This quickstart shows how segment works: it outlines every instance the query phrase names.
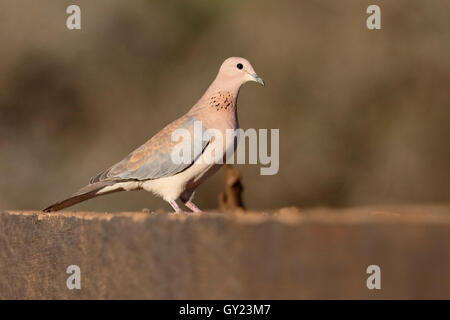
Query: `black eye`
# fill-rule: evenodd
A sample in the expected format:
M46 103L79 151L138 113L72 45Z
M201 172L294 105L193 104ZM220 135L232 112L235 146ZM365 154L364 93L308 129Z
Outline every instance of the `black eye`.
M243 65L240 63L238 63L237 66L238 69L243 69Z

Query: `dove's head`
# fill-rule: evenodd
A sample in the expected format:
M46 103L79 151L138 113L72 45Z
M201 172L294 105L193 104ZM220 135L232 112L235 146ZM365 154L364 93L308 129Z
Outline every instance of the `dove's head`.
M230 57L223 62L220 68L217 76L217 80L224 82L233 83L239 86L249 81L254 81L264 86L264 82L256 73L249 61L243 58L239 57Z

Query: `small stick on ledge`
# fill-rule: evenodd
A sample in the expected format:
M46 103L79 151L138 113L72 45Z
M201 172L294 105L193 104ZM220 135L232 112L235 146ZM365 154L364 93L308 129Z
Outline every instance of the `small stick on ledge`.
M245 207L243 202L242 197L243 186L241 182L241 175L238 168L232 165L225 164L224 169L225 181L226 191L219 194L219 209L223 211L240 209L245 211Z

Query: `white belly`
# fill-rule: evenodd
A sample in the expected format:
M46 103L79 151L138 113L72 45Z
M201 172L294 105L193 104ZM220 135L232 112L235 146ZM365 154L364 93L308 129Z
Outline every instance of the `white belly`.
M202 181L215 172L221 167L221 164L211 163L204 154L209 154L210 150L215 147L213 145L209 145L204 151L201 157L191 166L187 169L173 176L160 178L159 179L144 181L141 186L144 190L152 192L162 197L167 201L177 200L185 190L194 190Z

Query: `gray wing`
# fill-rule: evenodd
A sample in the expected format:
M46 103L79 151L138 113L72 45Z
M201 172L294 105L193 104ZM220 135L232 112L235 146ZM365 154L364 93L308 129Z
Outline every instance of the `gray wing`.
M209 142L202 139L203 133L206 129L198 120L191 116L183 116L168 125L159 132L143 145L131 153L121 161L108 169L100 173L91 179L91 183L107 180L147 180L170 176L174 175L187 169L200 157ZM171 155L174 148L182 149L183 147L190 148L190 153L182 163L174 162ZM177 129L184 129L186 134L190 134L191 140L180 138L174 142L172 138L172 133Z

